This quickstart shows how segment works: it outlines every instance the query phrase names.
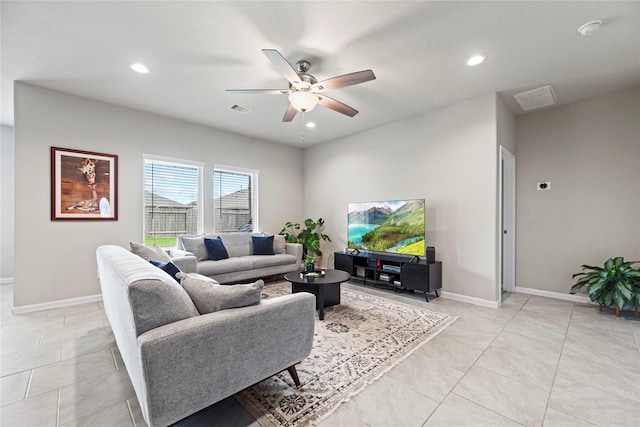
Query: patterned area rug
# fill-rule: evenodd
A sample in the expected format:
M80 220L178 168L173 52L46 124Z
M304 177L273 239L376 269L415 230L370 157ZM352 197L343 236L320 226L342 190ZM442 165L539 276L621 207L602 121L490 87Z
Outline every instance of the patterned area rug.
M325 321L316 320L313 350L308 358L296 366L302 386L297 390L286 370L235 395L242 403L264 427L286 427L315 425L336 410L342 402L346 402L454 321L455 317L400 303L343 287L341 291L341 304L325 309ZM268 298L291 293L291 286L287 281L264 285L263 297Z

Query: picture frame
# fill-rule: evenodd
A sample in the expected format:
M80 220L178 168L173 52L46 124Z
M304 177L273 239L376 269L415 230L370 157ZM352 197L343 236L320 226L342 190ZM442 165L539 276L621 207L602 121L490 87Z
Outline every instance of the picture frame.
M118 155L55 147L51 147L51 220L118 220Z

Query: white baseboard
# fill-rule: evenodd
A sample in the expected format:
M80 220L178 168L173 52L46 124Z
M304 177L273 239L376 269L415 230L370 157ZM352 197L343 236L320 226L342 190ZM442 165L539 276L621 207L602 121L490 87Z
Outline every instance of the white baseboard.
M592 303L589 297L585 296L548 291L541 290L530 288L516 287L515 292L557 299L570 301L580 303Z
M463 295L449 292L441 291L440 293L443 298L445 298L463 302L491 308L499 308L499 301L492 301Z
M39 311L64 307L95 302L102 301L102 294L94 295L69 299L55 301L16 307L12 307L11 311L13 315L17 315Z
M0 285L12 284L14 280L13 277L10 277L6 278L0 278Z

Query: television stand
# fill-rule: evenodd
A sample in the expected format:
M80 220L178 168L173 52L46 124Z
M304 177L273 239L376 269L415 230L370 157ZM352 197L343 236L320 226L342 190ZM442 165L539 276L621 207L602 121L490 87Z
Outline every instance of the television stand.
M399 292L412 292L419 291L424 293L426 301L429 302L428 295L433 292L437 298L442 285L442 263L438 261L421 259L417 256L362 251L357 253L334 252L334 269L345 271L352 275L351 280L361 283L366 286L382 287Z

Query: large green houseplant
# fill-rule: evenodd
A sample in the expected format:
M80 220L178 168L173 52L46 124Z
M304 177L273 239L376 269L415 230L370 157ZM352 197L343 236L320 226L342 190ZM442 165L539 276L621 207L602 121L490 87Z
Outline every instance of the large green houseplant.
M591 300L602 306L609 307L615 304L616 310L616 315L619 316L619 311L623 309L628 303L635 303L636 307L640 304L640 270L632 267L639 261L625 262L623 257L609 258L605 263L603 268L594 266L581 265L583 272L574 274L571 278L578 278L577 283L571 287L570 293L574 294L587 285L587 290Z
M311 218L305 220L303 225L297 223L287 222L279 233L280 235L284 235L286 240L291 243L299 243L303 245L303 255L306 256L310 254L314 254L318 256L322 256L322 252L320 248L320 243L322 240L331 242L330 236L322 233L324 226L324 220L321 218L314 222Z

